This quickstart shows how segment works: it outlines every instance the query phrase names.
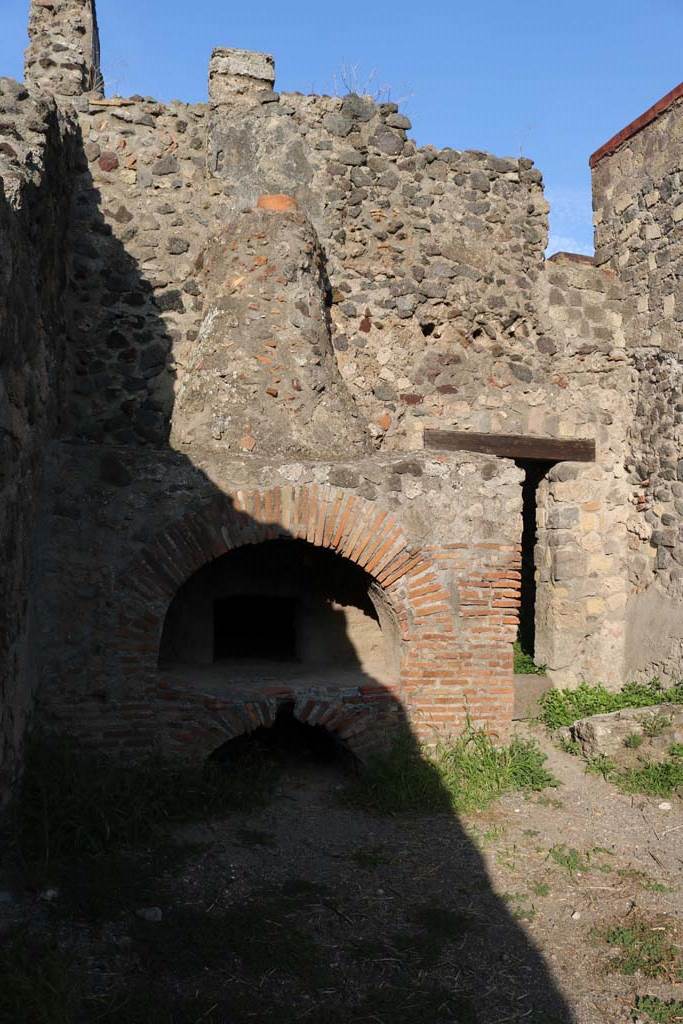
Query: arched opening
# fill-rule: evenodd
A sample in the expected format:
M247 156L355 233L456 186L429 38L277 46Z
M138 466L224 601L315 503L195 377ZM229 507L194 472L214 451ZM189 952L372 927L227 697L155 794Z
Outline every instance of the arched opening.
M247 759L254 756L265 757L283 764L329 766L336 769L357 770L360 762L347 743L334 732L321 725L313 725L299 720L295 714L295 705L291 702L283 702L279 707L271 725L261 726L250 732L241 734L224 742L209 755L209 763L222 765L227 769L238 768Z
M181 587L168 609L161 639L159 665L184 681L257 690L274 683L309 686L313 677L326 690L359 684L368 678L385 683L397 677L400 633L384 592L362 568L335 553L300 540L280 539L240 547L204 566Z

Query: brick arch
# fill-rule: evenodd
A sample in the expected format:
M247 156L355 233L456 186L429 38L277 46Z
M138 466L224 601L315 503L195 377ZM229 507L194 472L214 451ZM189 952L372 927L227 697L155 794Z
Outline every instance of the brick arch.
M518 549L493 543L411 546L396 514L342 489L308 484L215 495L161 526L151 543L139 545L137 554L113 575L109 584L106 660L92 665L93 687L84 700L72 693L50 705L55 719L72 728L78 711L78 735L101 744L127 747L133 757L159 744L204 757L236 732L256 728L271 701L292 701L292 692L264 691L256 702L189 689L158 669L159 643L168 606L179 588L202 566L240 546L281 538L298 539L333 551L362 567L385 596L401 631L401 672L386 685L369 678L341 694L310 690L311 714L351 745L373 742L373 735L387 738L389 721L405 721L419 738L431 743L439 733L454 734L470 719L504 735L513 709L511 644L516 626L515 606L518 575ZM343 732L358 728L359 736L352 739Z
M139 659L157 651L167 608L179 588L204 565L240 547L276 539L297 539L333 551L363 568L387 596L403 640L410 640L419 613L405 585L408 579L432 584L433 601L449 601L446 587L438 584L430 556L410 545L396 516L378 505L344 490L310 484L294 487L275 487L265 490L241 490L186 513L179 520L162 530L121 577L121 589L128 592L129 600L122 612L120 633L124 649L131 644Z
M297 701L294 715L301 721L325 726L360 759L385 741L391 725L412 718L410 704L420 709L415 691L433 687L452 672L451 656L454 642L449 593L443 573L425 551L411 546L396 515L345 490L313 485L238 491L192 509L160 532L119 577L117 586L119 655L113 699L125 710L131 736L163 736L162 743L180 750L201 752L205 756L227 739L272 722L280 703L291 700L291 693L264 693L264 699L244 702L178 687L156 667L159 645L167 609L180 587L205 564L242 546L291 537L333 551L364 569L385 596L397 625L403 652L399 676L391 687L371 680L338 700L313 696ZM435 641L434 630L444 631Z
M206 757L225 742L273 725L279 710L284 705L290 706L295 719L304 724L326 728L340 744L361 762L385 745L388 727L402 721L400 703L387 693L387 699L372 703L363 703L361 697L355 702L304 696L264 697L246 702L237 703L223 698L205 697L198 702L195 694L180 694L193 700L193 714L190 722L178 723L171 732L177 746L189 745L200 748Z

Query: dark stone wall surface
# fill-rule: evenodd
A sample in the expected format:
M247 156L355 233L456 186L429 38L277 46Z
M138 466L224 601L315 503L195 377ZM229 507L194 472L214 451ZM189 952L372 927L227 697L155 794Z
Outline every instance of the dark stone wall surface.
M0 79L0 119L3 139L0 146L0 564L0 803L10 787L15 773L35 681L32 663L30 582L34 531L46 444L57 428L67 387L63 295L66 277L64 254L72 166L75 158L77 133L74 124L62 116L52 100L31 98L24 87L8 79Z

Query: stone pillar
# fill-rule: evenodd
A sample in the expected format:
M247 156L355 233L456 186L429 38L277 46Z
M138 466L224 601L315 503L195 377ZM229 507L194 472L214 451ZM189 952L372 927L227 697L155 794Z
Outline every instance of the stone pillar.
M259 101L265 93L272 93L275 79L275 70L273 57L267 54L237 49L217 48L213 50L209 66L209 98L211 106L215 108L232 104L237 100L242 99Z
M100 69L100 53L95 0L31 0L29 27L29 45L25 55L25 79L27 84L39 91L71 103L76 103L78 97L86 94L103 95L103 81Z

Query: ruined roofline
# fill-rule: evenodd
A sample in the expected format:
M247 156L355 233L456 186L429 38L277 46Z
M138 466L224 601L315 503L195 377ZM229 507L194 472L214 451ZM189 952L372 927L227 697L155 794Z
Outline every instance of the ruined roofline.
M548 262L569 262L593 266L595 265L594 256L566 251L560 250L547 257Z
M615 153L620 147L653 122L673 106L673 104L683 97L683 81L653 105L641 115L626 126L592 154L589 159L589 165L592 170L602 159Z

